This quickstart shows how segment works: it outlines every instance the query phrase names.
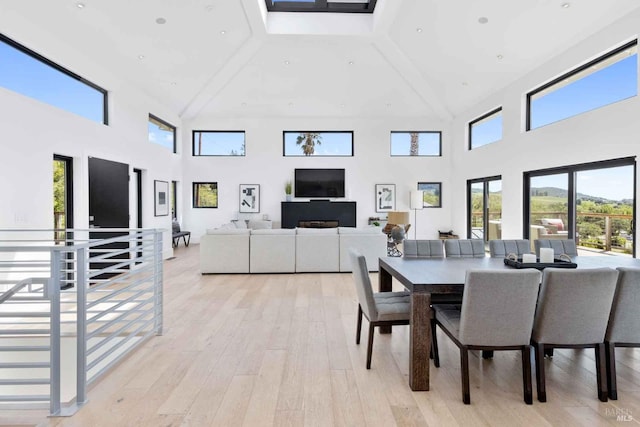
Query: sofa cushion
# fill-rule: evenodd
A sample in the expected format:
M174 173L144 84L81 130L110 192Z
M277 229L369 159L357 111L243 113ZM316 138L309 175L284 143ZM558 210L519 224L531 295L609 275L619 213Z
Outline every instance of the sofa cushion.
M363 227L359 228L353 227L338 227L338 233L341 234L382 234L380 227Z
M562 219L556 218L542 218L541 221L542 225L549 226L554 226L556 231L564 231L564 225Z
M247 229L237 229L233 228L229 229L224 229L220 228L218 229L207 229L206 232L207 234L216 235L249 235L251 230Z
M247 221L245 220L232 220L231 223L236 227L234 228L243 229L247 229Z
M253 229L251 230L266 229L271 229L272 227L272 222L267 220L249 220L248 224L248 228Z
M334 235L338 234L337 228L297 228L296 233L300 235Z
M251 230L251 235L294 235L296 234L295 229L255 229Z

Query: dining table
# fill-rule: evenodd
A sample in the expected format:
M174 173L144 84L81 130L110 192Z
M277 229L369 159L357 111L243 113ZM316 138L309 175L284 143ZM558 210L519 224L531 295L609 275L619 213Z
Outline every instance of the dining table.
M470 270L490 270L511 269L515 267L506 265L503 258L442 258L380 257L379 262L379 292L391 292L394 278L410 292L409 373L409 385L412 391L429 391L429 354L431 346L431 296L435 294L458 294L463 292L466 274ZM633 267L640 268L640 259L613 255L602 255L586 256L571 257L572 262L579 268L620 267ZM380 327L380 333L391 333L391 326Z

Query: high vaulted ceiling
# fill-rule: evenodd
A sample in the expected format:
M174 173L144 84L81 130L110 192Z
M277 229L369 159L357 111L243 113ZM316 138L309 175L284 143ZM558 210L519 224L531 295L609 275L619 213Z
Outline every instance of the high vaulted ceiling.
M230 116L423 116L448 120L586 37L640 7L638 0L378 0L374 14L268 13L263 0L1 0L0 5L0 32L108 89L112 89L86 71L98 68L141 89L185 119L201 115Z

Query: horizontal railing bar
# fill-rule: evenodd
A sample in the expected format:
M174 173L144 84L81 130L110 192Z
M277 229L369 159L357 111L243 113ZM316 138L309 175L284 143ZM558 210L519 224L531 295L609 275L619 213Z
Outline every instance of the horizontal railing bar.
M18 395L14 396L0 396L0 402L19 402L48 401L51 397L48 395L26 395L22 396Z
M121 320L120 318L128 314L128 313L123 313L123 315L106 323L90 333L87 333L87 339L90 339L103 332L111 326L126 321L127 323L116 332L120 332L126 329L128 323L133 323L142 316L138 316L136 319L130 320L125 319Z
M50 368L50 362L13 362L11 363L0 363L0 369L22 369L43 368Z
M26 329L16 329L14 330L0 330L0 335L47 335L50 333L50 329L32 329L34 330Z
M48 351L50 350L50 346L0 346L0 352L15 352L19 351L36 352L41 352Z
M133 289L141 285L148 284L153 285L153 275L146 275L134 281L129 284L125 287L121 289L113 290L101 297L95 300L91 301L91 303L87 304L87 308L91 308L96 305L107 301L111 298L120 294L133 291ZM94 294L97 291L104 289L102 288L98 289L91 289L87 291L88 295ZM144 274L147 271L143 271ZM147 273L152 273L151 271Z
M127 337L132 333L121 333L126 330L126 327L135 324L142 323L143 325L142 329L144 329L144 324L153 319L154 318L148 318L145 316L140 316L137 320L131 321L124 327L117 331L110 334L103 334L91 337L94 338L103 338L101 341L87 348L87 356L92 354L109 343L113 340L117 338ZM120 345L117 343L116 347Z
M28 278L20 281L10 289L4 292L3 293L0 297L0 304L1 304L6 301L18 292L23 288L31 284L32 284L32 278Z
M98 372L94 373L91 377L87 379L87 385L91 385L91 384L99 379L114 366L120 362L121 357L119 357L110 362ZM133 352L135 349L143 344L156 332L152 330L139 337L140 339L132 344L127 351L127 353Z
M138 329L134 331L122 341L98 357L92 362L87 364L87 372L101 362L110 355L130 341L133 337L137 336L137 333L144 329L147 325L152 324L155 320L155 318L151 318L141 325ZM89 350L87 353L89 354Z
M3 385L43 385L50 384L49 378L35 378L33 379L0 379L0 386Z
M0 312L0 318L10 318L14 317L25 318L25 317L32 318L49 317L49 313L47 312Z

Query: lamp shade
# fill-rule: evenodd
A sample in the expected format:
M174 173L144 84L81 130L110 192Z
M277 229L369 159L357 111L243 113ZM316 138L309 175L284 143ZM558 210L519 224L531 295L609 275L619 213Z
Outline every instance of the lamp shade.
M402 224L404 225L409 224L410 219L409 218L409 212L392 211L388 213L388 218L387 223L390 224Z
M423 191L411 191L410 196L410 208L413 210L419 210L423 209L424 205L423 206L424 195Z

